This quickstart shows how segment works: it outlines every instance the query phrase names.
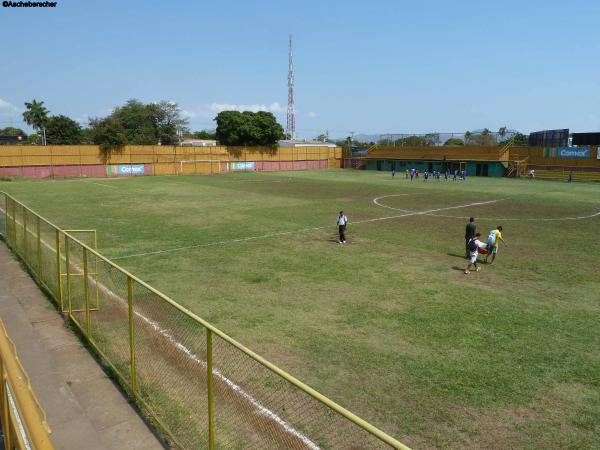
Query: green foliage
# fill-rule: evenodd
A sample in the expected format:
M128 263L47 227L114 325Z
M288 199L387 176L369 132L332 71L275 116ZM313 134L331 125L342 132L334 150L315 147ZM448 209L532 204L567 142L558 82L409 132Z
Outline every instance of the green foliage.
M424 135L418 135L404 136L400 138L393 141L386 140L382 145L407 146L436 146L440 144L440 137L438 133L432 133Z
M516 134L513 139L513 145L522 146L527 146L528 144L528 136L521 133L516 133Z
M282 139L284 136L282 125L278 124L273 114L269 112L260 111L255 113L247 111L242 112L236 111L223 111L216 116L217 127L216 134L217 138L221 144L231 146L275 146L278 140Z
M110 157L113 152L121 150L127 143L127 137L125 128L123 126L118 120L111 116L99 119L91 119L90 123L92 139L95 144L99 145L101 154L105 162L110 160Z
M0 135L9 136L22 136L24 140L27 138L27 134L21 129L13 127L5 127L7 128L0 129Z
M93 132L92 128L87 127L89 128L83 128L81 131L80 144L89 145L94 144L93 133Z
M503 140L498 142L498 146L503 146L509 142L512 139L513 142L512 145L517 146L527 146L528 144L528 136L518 132L511 137L511 138Z
M69 117L62 115L52 116L48 119L46 126L46 136L48 144L59 145L63 144L66 145L75 145L81 143L81 126Z
M496 136L489 131L486 127L483 131L479 132L473 132L467 131L464 135L464 141L465 145L476 146L495 146L497 143Z
M33 133L29 135L26 140L26 143L32 145L36 145L40 142L41 138L39 134L37 133Z
M315 141L324 142L332 142L328 135L326 134L320 134L314 139Z
M145 104L132 98L122 106L116 107L108 118L112 120L116 126L120 127L125 137L125 144L136 145L155 145L159 143L165 145L175 145L178 141L177 131L187 125L187 120L182 118L179 106L175 102L162 101L158 103ZM93 123L101 123L97 121Z
M46 124L48 119L48 110L43 106L44 102L42 101L39 102L34 99L32 102L25 102L24 104L27 109L23 114L23 118L26 123L34 128L34 129L39 130L43 128Z
M464 141L462 139L458 138L449 138L449 139L445 141L444 146L462 146L464 145Z
M197 131L193 132L190 136L193 138L198 139L204 139L215 140L217 139L216 132L212 132L204 130L200 130L202 131Z

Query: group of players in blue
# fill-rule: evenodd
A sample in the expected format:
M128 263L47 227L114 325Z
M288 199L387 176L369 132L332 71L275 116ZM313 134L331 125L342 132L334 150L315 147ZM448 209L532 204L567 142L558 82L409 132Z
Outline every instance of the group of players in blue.
M460 180L465 181L467 175L465 169L461 170L455 169L452 174L448 167L443 175L445 181L449 181L451 174L452 176L452 181ZM440 182L442 176L441 172L436 170L431 171L425 170L423 173L423 178L426 183L430 176L436 180ZM411 181L419 178L420 174L418 169L410 168L412 169L406 169L405 174L405 178ZM396 173L396 169L392 169L392 177L395 177Z

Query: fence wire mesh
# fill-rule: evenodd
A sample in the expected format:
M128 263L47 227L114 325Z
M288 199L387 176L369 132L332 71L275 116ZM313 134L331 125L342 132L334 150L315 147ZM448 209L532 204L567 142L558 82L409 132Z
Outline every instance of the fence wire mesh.
M66 312L101 358L111 367L119 381L135 402L167 437L171 447L185 449L210 448L255 449L278 448L303 449L354 449L407 448L370 425L348 417L344 409L326 399L293 381L292 377L271 366L220 332L105 258L95 251L95 235L88 231L67 232L59 229L4 193L1 232L9 246L22 258L37 279L56 300L62 312Z

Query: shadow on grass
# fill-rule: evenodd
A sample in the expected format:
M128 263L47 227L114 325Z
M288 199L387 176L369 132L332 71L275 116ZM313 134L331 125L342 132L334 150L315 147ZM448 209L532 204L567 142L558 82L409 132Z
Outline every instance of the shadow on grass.
M454 257L462 259L467 259L465 255L465 254L448 253L446 254L449 256Z

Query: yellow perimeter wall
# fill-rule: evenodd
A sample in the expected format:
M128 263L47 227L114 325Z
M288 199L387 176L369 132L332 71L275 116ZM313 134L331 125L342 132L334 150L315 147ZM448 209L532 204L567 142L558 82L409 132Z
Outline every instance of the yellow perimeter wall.
M600 168L600 159L596 158L596 148L590 148L590 158L571 158L547 157L548 149L541 147L513 146L507 152L503 152L501 147L421 147L400 147L378 146L370 149L367 159L405 159L432 161L444 160L453 161L496 161L500 162L513 161L522 161L526 160L529 165L588 168Z
M18 167L72 165L125 164L154 164L154 174L166 174L177 173L177 167L180 161L199 160L243 161L284 161L329 160L328 167L340 167L340 160L342 156L342 149L338 147L280 147L276 148L262 147L228 147L224 146L208 147L154 146L125 146L121 152L114 152L108 161L103 160L98 145L61 145L59 146L0 146L0 167Z

